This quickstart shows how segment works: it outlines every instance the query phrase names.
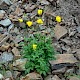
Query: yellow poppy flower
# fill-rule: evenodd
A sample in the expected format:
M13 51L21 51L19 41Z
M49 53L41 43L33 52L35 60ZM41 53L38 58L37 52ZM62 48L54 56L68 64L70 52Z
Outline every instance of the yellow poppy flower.
M61 22L61 17L60 16L56 16L56 20L57 22Z
M31 27L33 23L32 21L28 21L25 23L29 26L27 27Z
M42 15L43 11L42 9L38 9L38 15Z
M37 46L36 44L33 44L33 50L36 50Z
M43 23L42 19L38 19L37 22L39 24L43 24Z
M21 24L23 21L23 19L18 19L18 20Z

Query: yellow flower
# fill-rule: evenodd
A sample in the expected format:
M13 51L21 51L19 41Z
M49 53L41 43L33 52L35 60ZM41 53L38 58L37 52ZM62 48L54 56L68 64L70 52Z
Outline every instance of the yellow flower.
M18 20L21 24L23 21L23 19L18 19Z
M38 9L38 15L42 15L43 11L42 9Z
M61 22L61 17L60 16L56 16L56 20L57 22Z
M31 27L33 23L31 22L33 21L29 21L25 23L29 26L27 27Z
M37 22L39 24L43 24L43 23L42 19L38 19Z
M33 50L36 50L37 46L36 44L33 44Z

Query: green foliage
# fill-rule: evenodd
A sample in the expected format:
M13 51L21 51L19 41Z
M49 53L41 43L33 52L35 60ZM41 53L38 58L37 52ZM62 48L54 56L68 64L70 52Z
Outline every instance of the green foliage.
M27 39L28 38L24 38L24 42L20 44L24 45L23 46L23 53L22 51L23 55L24 58L27 58L28 61L25 66L26 70L25 73L29 73L29 72L34 70L41 74L45 76L48 72L50 69L50 67L49 60L53 60L56 58L54 57L55 53L54 50L51 44L51 39L50 38L46 38L44 35L36 34L38 35L34 35L34 37L31 37ZM36 44L37 46L35 50L33 48L33 44Z

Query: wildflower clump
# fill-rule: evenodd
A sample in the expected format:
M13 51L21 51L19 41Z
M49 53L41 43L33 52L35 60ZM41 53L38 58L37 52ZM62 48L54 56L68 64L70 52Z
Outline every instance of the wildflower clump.
M56 16L56 21L60 23L61 21L61 17L60 16Z
M50 67L49 60L54 60L55 59L54 55L55 55L54 49L51 44L51 39L50 38L46 38L46 36L45 35L35 34L34 37L26 38L24 38L24 41L22 45L24 45L22 47L23 51L22 49L23 57L23 58L27 58L27 62L25 66L25 70L26 68L25 72L26 74L32 72L30 71L35 71L41 74L41 75L45 75L50 71Z

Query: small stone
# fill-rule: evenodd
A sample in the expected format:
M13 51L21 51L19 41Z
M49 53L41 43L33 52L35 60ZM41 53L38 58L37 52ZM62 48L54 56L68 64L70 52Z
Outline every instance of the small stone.
M80 80L80 78L74 76L69 79L70 80Z
M65 74L73 74L74 72L74 68L70 68L72 69L68 69Z
M69 32L69 37L74 36L76 32L77 31L71 31L73 32Z
M23 9L22 9L18 7L17 7L14 13L15 14L18 16L24 15L23 14Z
M5 78L4 77L1 73L0 75L0 78L1 80Z
M49 2L46 0L42 0L41 3L41 4L48 5L49 5ZM39 1L40 1L41 0L39 0Z
M14 43L17 43L25 39L20 35L16 36L16 37L14 41Z
M4 28L3 30L3 27L0 27L0 33L3 32Z
M17 34L19 34L19 30L16 26L14 29L10 31L10 33Z
M56 60L52 61L50 61L50 63L52 67L52 69L59 69L66 66L71 66L71 65L76 63L77 61L78 63L77 59L72 55L74 54L56 54Z
M77 0L79 4L80 4L80 0Z
M13 67L15 67L20 71L24 71L25 69L25 65L27 61L26 59L19 59L14 62L13 63Z
M17 59L21 57L19 50L15 47L12 49L12 51L15 57L15 59Z
M4 80L11 80L13 79L7 78Z
M5 78L9 78L13 79L13 77L11 71L6 71L5 74Z
M46 27L47 26L39 25L40 30L44 30Z
M8 50L10 46L10 44L9 43L5 43L1 46L2 50Z
M13 75L15 79L18 78L21 73L22 72L15 71L14 70Z
M63 27L59 25L56 25L54 29L54 31L55 35L58 40L63 37L67 34L67 30Z
M78 33L80 33L80 27L77 28Z
M22 28L26 28L26 24L24 23L20 23L20 27Z
M0 46L3 46L1 45L9 39L9 35L1 34L0 35Z
M13 56L12 53L5 52L4 51L2 55L1 53L2 62L5 63L9 61L12 61L13 60Z
M49 75L43 80L52 80L52 76L54 75Z
M4 10L0 10L0 18L1 20L4 16L5 12Z
M56 57L58 59L51 62L58 64L61 63L74 63L78 62L77 59L72 55L74 54L56 54Z
M5 27L10 25L11 23L12 22L8 19L4 19L6 20L1 20L0 23L2 26L6 26Z
M80 61L80 49L78 49L77 48L76 53L77 51L76 56Z
M14 24L11 24L8 28L8 33L14 26Z
M55 70L52 71L53 74L58 74L65 73L65 72L67 68L65 67Z
M0 5L4 3L8 5L11 5L13 3L9 0L1 0Z
M60 40L68 45L72 44L71 43L70 40L64 39L60 39Z
M26 75L26 76L21 79L22 80L42 80L42 78L40 74L33 72Z
M56 75L55 74L52 78L52 80L62 80Z
M26 8L25 6L25 10L28 12L30 12L34 10L34 8L35 10L37 6L36 5L28 4Z

